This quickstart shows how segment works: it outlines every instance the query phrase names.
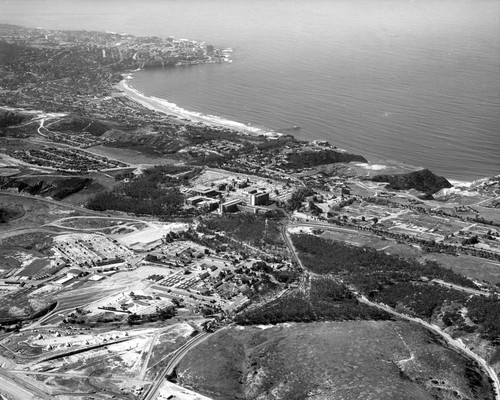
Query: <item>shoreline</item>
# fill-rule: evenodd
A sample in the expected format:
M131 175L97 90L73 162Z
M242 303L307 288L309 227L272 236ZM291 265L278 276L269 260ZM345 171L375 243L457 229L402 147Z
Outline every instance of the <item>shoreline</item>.
M270 129L267 130L258 128L241 123L216 116L208 115L193 111L189 111L178 106L174 103L169 102L168 100L146 95L142 93L130 85L129 81L133 80L133 76L130 72L128 75L124 75L124 79L115 86L119 92L129 99L140 104L148 109L165 114L170 117L178 119L178 123L183 121L207 125L214 128L219 127L219 128L228 129L244 134L255 136L264 136L270 138L277 138L283 135Z
M217 116L207 115L197 112L184 109L164 99L146 95L133 87L129 83L133 78L132 74L138 70L123 75L123 79L115 86L122 95L135 102L151 110L162 113L174 119L179 123L188 122L206 125L215 128L229 129L239 133L254 136L262 136L276 139L284 134L270 130L262 129L246 125L242 123L222 118ZM455 188L469 188L475 180L466 180L449 178L445 177ZM384 165L377 163L373 164L369 161L364 166L357 165L368 170L378 170L391 169L390 165ZM411 170L425 169L425 167L419 167L411 166L401 163ZM486 177L478 179L485 179Z

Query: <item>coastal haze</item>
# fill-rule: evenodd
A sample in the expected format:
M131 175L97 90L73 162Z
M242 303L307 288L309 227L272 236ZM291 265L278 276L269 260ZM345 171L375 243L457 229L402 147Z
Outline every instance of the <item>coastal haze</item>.
M472 180L500 172L500 32L500 3L496 1L310 1L306 2L221 0L159 1L20 1L0 1L3 22L57 29L107 30L142 35L173 36L206 41L220 47L231 47L233 63L149 70L135 73L132 86L147 95L165 99L183 109L284 132L292 126L301 126L292 133L300 139L324 139L342 148L365 155L373 163L385 163L390 160L429 168L437 173L456 180Z

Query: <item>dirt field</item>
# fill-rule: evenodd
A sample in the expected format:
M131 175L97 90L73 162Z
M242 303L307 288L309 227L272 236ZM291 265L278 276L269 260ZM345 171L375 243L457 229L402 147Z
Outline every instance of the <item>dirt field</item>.
M296 400L310 399L321 400L352 400L371 399L376 400L474 398L465 359L437 343L429 333L414 325L403 322L360 322L353 321L305 324L287 324L271 327L234 327L217 334L197 347L184 358L178 369L179 382L217 400L251 399ZM491 399L485 379L474 388L480 399Z

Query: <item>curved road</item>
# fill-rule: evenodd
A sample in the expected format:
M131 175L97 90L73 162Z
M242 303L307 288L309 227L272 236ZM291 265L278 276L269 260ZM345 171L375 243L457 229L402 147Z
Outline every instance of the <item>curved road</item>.
M152 400L156 399L159 390L165 378L173 373L175 368L186 354L192 349L212 335L212 333L206 332L202 332L187 342L182 346L174 352L172 358L164 369L159 376L155 379L154 383L151 387L146 393L143 399L146 400Z

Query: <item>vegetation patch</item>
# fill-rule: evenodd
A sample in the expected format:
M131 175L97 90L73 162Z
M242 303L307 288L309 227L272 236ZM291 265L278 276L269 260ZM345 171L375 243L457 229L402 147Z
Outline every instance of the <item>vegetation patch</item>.
M11 248L20 248L28 250L35 250L41 253L45 253L52 247L53 239L54 234L39 232L30 232L8 237L0 240L0 245L6 249Z
M310 289L306 292L296 290L258 308L247 311L237 315L235 321L241 325L262 324L274 324L286 322L307 322L325 320L343 321L350 320L384 320L393 319L390 314L359 302L346 286L329 277L313 278Z
M89 200L86 207L98 211L115 210L129 213L151 215L159 217L167 217L179 212L183 204L184 198L179 189L179 184L185 184L192 178L198 174L200 170L198 169L193 170L188 168L168 165L161 165L146 170L140 175L133 178L128 182L117 185L113 190L98 193Z
M301 324L286 324L269 327L232 327L217 333L188 353L181 362L177 370L178 382L208 396L221 400L247 399L300 400L309 398L338 400L371 398L394 400L440 400L456 398L471 398L492 399L490 384L478 372L478 367L436 341L432 334L417 325L401 321L350 321Z
M387 182L389 183L388 187L395 190L403 190L414 189L427 194L433 194L444 188L451 188L452 184L445 178L436 175L426 168L422 170L416 171L404 174L386 175L377 175L370 179L376 182Z
M292 169L298 169L314 167L320 165L336 163L347 163L353 161L366 163L368 161L362 156L328 149L317 151L304 151L296 153L292 153L287 156L287 162L282 166Z
M310 271L320 274L332 274L342 276L364 292L378 291L385 286L400 281L418 280L423 277L430 279L435 278L467 287L476 288L475 284L470 280L432 261L422 264L414 260L408 259L395 255L391 255L366 247L358 247L341 242L328 240L311 235L300 235L294 234L292 238L294 245L298 251L303 264Z
M38 195L46 197L50 197L56 200L61 200L68 196L81 190L91 183L91 179L86 177L52 177L48 174L46 177L40 178L12 178L0 177L0 188L7 189L16 188L19 192L23 192L32 195Z
M421 263L368 248L361 248L334 241L330 241L310 235L292 235L293 242L305 267L314 272L324 275L333 275L354 286L363 293L377 301L385 303L403 312L429 320L438 318L437 322L446 327L453 326L454 329L480 333L482 337L495 344L499 344L500 332L500 322L497 317L500 313L500 295L484 296L471 296L461 291L438 285L433 285L430 280L437 279L465 287L476 288L472 281L434 262ZM449 318L445 312L451 304L465 308L472 324L466 326L458 319Z
M25 214L25 211L23 207L19 205L1 204L0 205L0 224L5 223L7 223L13 220L17 219L21 217Z
M240 213L236 214L226 214L219 216L204 218L198 230L202 232L212 233L216 231L224 232L237 240L252 244L257 246L262 245L282 245L283 241L280 232L280 221L283 215L280 211L270 211L264 214L256 214L258 215Z

